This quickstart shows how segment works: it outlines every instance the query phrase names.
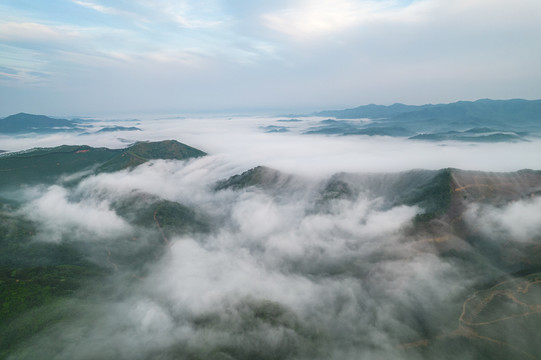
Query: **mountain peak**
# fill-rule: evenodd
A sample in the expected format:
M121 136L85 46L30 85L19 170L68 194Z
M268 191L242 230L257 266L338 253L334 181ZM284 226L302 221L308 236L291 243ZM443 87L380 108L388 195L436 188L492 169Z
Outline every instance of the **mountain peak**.
M72 130L77 129L77 122L64 119L58 119L47 117L49 116L30 114L21 112L7 117L0 120L0 133L23 133L46 132L57 131L58 128L70 129Z

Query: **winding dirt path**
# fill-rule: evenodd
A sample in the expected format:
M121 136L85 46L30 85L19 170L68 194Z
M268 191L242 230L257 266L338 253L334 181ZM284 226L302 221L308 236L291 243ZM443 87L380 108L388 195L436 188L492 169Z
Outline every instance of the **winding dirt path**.
M403 344L399 347L403 349L428 346L432 341L448 337L456 337L458 336L487 341L502 346L508 347L528 358L533 359L539 359L535 355L531 354L516 346L500 340L481 335L471 327L481 327L504 321L533 315L541 313L541 304L529 304L517 298L515 294L527 294L532 285L541 284L541 279L537 278L534 280L525 280L520 283L514 285L509 289L497 289L497 288L517 280L507 280L497 284L487 290L479 290L465 300L462 306L462 312L458 320L459 324L458 328L450 333L444 334L428 339L422 339L414 342ZM497 296L504 296L520 306L524 307L528 310L519 314L510 315L487 321L477 322L465 319L467 316L473 319ZM468 312L468 304L473 300L478 297L480 293L488 290L489 293L483 297L481 301Z

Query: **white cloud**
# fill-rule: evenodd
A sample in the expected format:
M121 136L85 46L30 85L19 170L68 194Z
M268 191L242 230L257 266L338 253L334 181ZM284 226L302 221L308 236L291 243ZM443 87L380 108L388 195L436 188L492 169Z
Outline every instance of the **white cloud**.
M89 8L102 13L109 14L123 14L124 12L117 10L114 8L101 5L97 3L88 1L72 0L72 2L78 5Z
M24 44L25 43L38 43L43 42L61 44L65 44L75 40L73 39L81 38L81 34L75 27L63 26L51 26L40 23L30 22L16 23L18 22L5 22L0 24L0 39L12 43Z
M438 257L430 243L417 241L402 232L421 209L407 206L388 207L387 203L365 189L356 198L331 200L320 206L321 190L327 182L306 169L332 171L342 155L350 162L361 162L346 170L372 170L381 164L369 164L379 159L380 163L397 156L398 148L401 159L417 158L424 152L432 154L444 148L425 143L421 153L416 143L381 139L289 135L289 139L259 132L258 125L277 120L260 118L232 119L179 119L142 122L143 131L132 135L155 139L175 137L211 144L222 154L188 161L153 161L132 170L89 177L70 190L55 186L32 194L34 198L22 211L42 226L44 235L54 233L75 238L81 234L91 241L80 247L89 251L98 240L123 239L127 227L110 207L131 194L147 193L190 206L208 216L213 230L170 238L162 257L150 257L145 264L129 262L129 255L136 243L109 240L110 261L115 261L115 254L126 259L107 282L113 295L74 301L74 308L80 316L68 318L24 345L24 351L41 353L43 357L69 359L106 357L110 354L129 359L148 358L156 354L207 354L225 348L245 349L254 345L254 353L266 348L283 350L281 338L298 345L301 356L306 347L313 351L311 358L401 358L404 354L397 349L401 342L425 339L427 331L440 335L453 330L463 301L491 276L492 266L482 261L466 265L461 257ZM276 196L259 188L214 191L215 181L245 170L246 163L267 160L278 164L289 153L298 165L305 163L315 150L327 152L328 157L296 170L304 175L281 187ZM505 207L501 213L488 218L493 223L518 223L519 227L539 233L541 202L537 200ZM471 156L498 157L490 146L454 145L447 155L463 151ZM285 314L278 319L260 319L253 305L270 303ZM104 261L105 251L99 242L99 261ZM362 160L367 154L371 148L371 160ZM504 230L520 237L518 230ZM474 153L491 148L483 156ZM316 346L322 342L325 349L321 352ZM393 143L397 148L385 152Z
M89 237L95 236L99 238L113 238L130 231L130 226L112 210L107 202L94 198L84 199L80 201L73 201L69 199L70 193L65 189L58 186L52 186L22 209L21 214L40 224L41 233L38 235L42 241L59 242L65 236L69 236L73 240L87 241ZM86 236L81 238L81 234Z
M473 229L478 229L485 235L491 238L501 241L509 241L530 242L538 239L541 232L541 197L515 201L502 207L497 207L489 205L482 205L476 204L471 206L465 214L465 219Z
M263 23L275 31L283 33L299 40L305 40L318 39L322 36L340 36L340 33L365 25L371 25L375 22L386 21L412 21L416 16L415 12L396 1L384 1L318 0L316 1L297 1L295 6L278 10L262 16Z
M137 2L156 13L162 18L168 19L176 23L181 27L191 29L201 29L218 27L227 21L223 13L221 13L217 2L212 0L197 1L187 0L176 1L168 0L158 0L154 1L142 0L138 0ZM152 21L150 17L147 20Z
M346 107L369 103L423 103L488 98L539 98L539 73L536 66L541 60L538 45L540 6L536 0L525 0L515 4L503 1L448 1L426 0L403 3L399 1L305 0L233 5L211 0L203 2L162 0L157 2L140 0L114 9L128 12L105 28L97 12L83 27L67 18L41 19L28 16L11 17L0 31L2 39L12 47L7 52L24 49L19 59L34 63L39 56L41 64L32 69L51 75L41 83L49 85L38 91L31 87L35 82L22 83L23 78L4 79L6 103L13 112L21 111L20 107L36 107L41 112L56 112L69 108L74 112L83 113L95 109L107 111L127 111L136 107L146 111L161 109L201 110L235 108L284 108L321 109L332 106ZM112 9L97 1L77 0L80 5L111 13ZM19 85L24 88L26 96L12 89Z

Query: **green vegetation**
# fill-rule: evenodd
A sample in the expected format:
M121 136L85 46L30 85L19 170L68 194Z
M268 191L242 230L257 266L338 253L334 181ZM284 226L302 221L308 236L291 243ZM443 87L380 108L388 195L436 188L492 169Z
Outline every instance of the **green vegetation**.
M101 243L78 242L76 238L57 243L37 241L35 237L39 230L38 225L27 219L20 210L18 201L0 200L0 290L0 359L15 351L23 343L44 329L49 328L60 321L76 315L65 311L62 305L77 298L79 292L85 284L92 284L124 265L129 264L135 273L164 248L157 242L143 240L137 244L135 239L117 239L111 246ZM6 193L21 185L50 184L59 181L61 176L82 172L82 176L99 172L119 170L139 165L151 159L184 159L201 156L206 153L174 141L165 141L153 143L140 142L126 149L113 150L104 148L65 145L53 148L37 148L21 152L3 154L0 158L0 189ZM158 232L166 236L194 231L208 231L208 224L203 216L180 204L149 196L134 197L124 203L114 204L118 209L119 214L141 228L143 237L150 236L146 229L152 229L159 240Z
M37 231L36 224L26 219L21 215L14 214L15 209L4 208L0 213L0 249L0 267L34 267L39 266L69 264L78 265L82 264L82 256L69 244L64 244L61 246L55 243L39 242L33 241L33 237Z
M398 126L394 125L388 126L384 124L375 123L366 125L362 123L343 120L325 120L320 122L320 125L309 128L304 134L342 135L356 135L379 136L397 136L399 137L410 136L414 134L414 132L402 126Z
M53 148L37 148L22 152L3 154L0 158L0 188L2 189L18 187L24 184L42 184L53 183L63 174L72 174L93 168L95 166L110 160L119 154L121 150L114 150L103 148L94 148L87 146L74 146L64 145Z
M137 166L153 159L173 159L180 160L207 155L203 152L173 140L155 142L139 142L125 149L93 148L89 146L65 145L53 148L38 148L16 153L9 153L0 155L0 189L16 188L24 184L41 184L54 183L62 174L70 174L90 170L97 172L112 172Z
M198 232L208 232L210 228L208 220L204 218L204 216L193 210L179 203L166 200L161 200L149 208L149 210L153 211L153 216L155 220L164 231L166 235L182 234Z
M418 343L416 350L421 354L429 358L437 354L439 358L458 358L474 353L476 358L507 359L515 358L536 359L541 350L541 345L537 340L540 327L541 314L539 310L541 295L541 273L535 273L525 276L503 281L489 288L479 290L464 300L463 310L459 318L459 328L455 331L430 338Z
M451 173L452 169L444 169L439 172L430 183L422 185L408 195L404 200L405 205L417 205L425 209L425 212L416 216L416 222L425 222L435 218L444 214L450 206L452 197L452 191L451 184L452 178Z
M204 156L206 153L173 140L156 142L139 142L127 148L120 151L117 155L99 167L98 171L111 172L134 167L154 159L163 159L180 160Z
M445 169L437 171L415 170L393 174L336 174L323 184L304 182L263 165L217 183L215 190L241 191L257 190L276 199L276 209L281 210L279 193L297 206L295 186L305 187L297 221L316 213L311 222L302 225L310 228L306 237L300 232L291 238L322 243L287 259L263 242L251 241L250 235L220 227L216 223L230 224L228 216L237 221L237 213L226 210L213 219L197 209L138 190L100 193L96 200L130 224L116 234L101 237L86 229L87 221L71 233L63 232L58 244L40 241L40 223L26 219L22 205L0 199L0 357L25 358L31 358L43 343L59 335L65 336L58 347L86 341L88 332L95 343L104 327L114 324L104 335L123 333L129 341L150 341L141 345L141 358L228 359L283 359L347 357L355 351L378 354L377 345L394 346L390 355L401 354L399 341L406 340L404 355L450 359L467 357L526 358L537 355L541 300L541 250L538 236L528 243L508 241L504 245L473 229L462 228L446 218L452 213L457 219L464 211L458 204L466 194L454 190L459 170ZM69 145L0 156L0 170L8 176L0 179L0 188L4 191L19 184L45 184L57 181L63 175L85 170L87 175L130 168L152 159L184 159L205 155L200 151L171 140L157 143L138 143L126 149L113 150ZM530 197L539 190L539 172L527 170L507 175L462 173L469 201L508 203L508 199ZM294 276L296 281L283 283L300 285L287 296L294 296L311 282L323 298L296 313L297 305L240 295L253 291L242 283L251 267L242 263L248 259L258 262L270 279ZM162 282L183 293L186 285L208 280L211 275L219 285L198 289L220 303L217 308L196 305L197 311L189 311L188 300L162 297ZM393 233L387 240L370 234L398 218L388 217L386 211L400 205L417 206L425 211L416 217L416 226L408 226L403 237ZM344 227L335 218L325 217L326 203L357 201L368 210L356 208ZM215 253L213 238L222 236L221 231L232 238L239 235L242 247ZM93 192L84 187L68 190L70 202L94 200ZM242 277L234 274L222 290L221 271L240 259ZM197 244L179 242L170 247L175 236L192 235ZM162 315L171 328L153 338L154 326L161 326ZM373 210L375 221L367 221L369 232L357 231L357 226L366 220ZM348 206L330 206L337 219ZM370 303L392 296L383 309ZM441 224L442 235L430 232L432 224ZM496 182L513 185L513 190L491 186ZM108 348L96 355L106 358L116 349ZM173 262L174 273L161 273L169 262ZM58 348L50 348L44 357L53 357ZM424 277L432 269L444 275ZM199 271L199 265L210 268L209 275ZM256 216L250 225L257 227L262 220ZM344 242L334 253L333 241ZM177 331L190 331L190 336L178 336ZM383 341L369 339L373 335L388 338ZM171 247L173 256L160 257ZM232 199L234 194L224 193L222 198ZM191 271L177 269L179 262ZM472 279L462 279L463 274L472 274ZM174 257L179 249L184 257ZM514 270L526 271L508 276ZM190 267L191 259L200 263Z
M61 305L63 299L73 298L78 290L85 282L104 275L103 272L94 267L86 266L61 265L27 268L0 268L0 358L4 358L9 354L20 344L45 328L50 326L62 319L73 315L66 312Z
M210 228L208 220L200 213L179 203L154 197L147 197L143 199L139 195L126 200L117 210L119 214L135 225L153 228L159 226L161 230L166 237L195 232L208 232Z
M57 266L50 266L27 268L0 268L0 303L2 304L0 310L0 324L30 309L47 304L61 297L70 296L78 289L84 280L98 275L102 274L93 268L70 265L61 265Z
M283 175L279 171L263 166L258 166L242 173L242 174L233 176L228 179L221 181L216 185L215 189L218 190L228 189L235 190L243 189L251 186L270 187L276 184Z
M51 118L43 115L37 115L22 113L12 115L0 120L0 133L12 134L21 133L46 133L64 131L78 131L83 130L79 127L79 123L71 120Z
M193 325L205 335L205 330L210 331L222 330L231 335L229 341L223 343L217 342L209 348L197 351L206 353L206 358L215 358L247 360L252 359L272 360L297 358L298 356L310 358L316 354L320 354L325 343L325 334L319 333L317 329L311 328L301 322L293 312L281 304L267 300L249 298L240 302L224 313L208 313L193 319ZM270 343L266 337L268 333L273 333L273 339Z
M410 137L409 139L416 140L439 141L458 141L481 142L507 142L524 141L525 139L520 135L516 133L511 133L497 132L485 134L478 132L472 132L468 130L463 132L453 131L438 133L425 133Z

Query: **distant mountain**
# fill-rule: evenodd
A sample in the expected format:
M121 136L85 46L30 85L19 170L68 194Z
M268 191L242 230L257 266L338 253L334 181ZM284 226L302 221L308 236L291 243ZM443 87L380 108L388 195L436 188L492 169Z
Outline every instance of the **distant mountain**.
M289 128L285 126L282 126L271 125L267 126L264 126L260 127L264 132L269 133L280 133L289 132Z
M355 108L342 110L327 110L314 113L311 115L325 117L334 117L337 119L353 119L370 118L368 119L386 118L398 115L404 113L418 110L434 106L432 105L427 105L419 106L407 105L396 103L389 106L372 104L359 106Z
M139 128L137 127L133 127L115 126L107 126L96 132L99 133L108 132L127 131L143 131Z
M412 139L438 141L446 140L484 142L518 141L523 140L528 136L541 136L541 100L532 101L519 99L509 100L495 100L484 99L473 102L463 101L447 104L412 106L400 104L395 104L390 106L374 105L361 106L353 109L324 111L312 114L318 116L333 117L338 120L326 120L306 131L307 134L371 135L390 136L404 136ZM474 134L479 128L491 128L490 134ZM352 119L371 119L371 121L361 121Z
M500 131L495 131L475 132L476 128L464 131L453 131L418 134L409 138L415 140L440 141L449 140L458 141L481 142L514 142L523 140L523 136L527 135L527 133L504 132Z
M79 126L78 122L74 120L60 119L52 118L42 115L36 115L24 113L14 114L0 120L0 133L10 134L21 133L43 133L63 131L73 131L82 130Z
M460 117L471 119L485 119L508 120L509 118L517 120L540 120L541 100L525 100L521 99L501 100L482 99L475 101L463 101L447 104L439 104L435 105L429 104L417 106L413 105L406 105L397 103L389 106L371 104L343 110L329 110L313 113L314 116L331 117L338 119L356 119L367 118L371 119L386 118L419 119L453 119Z
M19 186L23 184L30 184L54 181L63 174L70 174L93 169L93 173L98 172L111 172L137 166L153 159L173 159L180 160L207 155L206 153L174 140L156 142L139 142L124 149L95 148L84 145L64 145L52 148L38 148L16 153L7 153L0 155L0 167L1 171L0 186Z

